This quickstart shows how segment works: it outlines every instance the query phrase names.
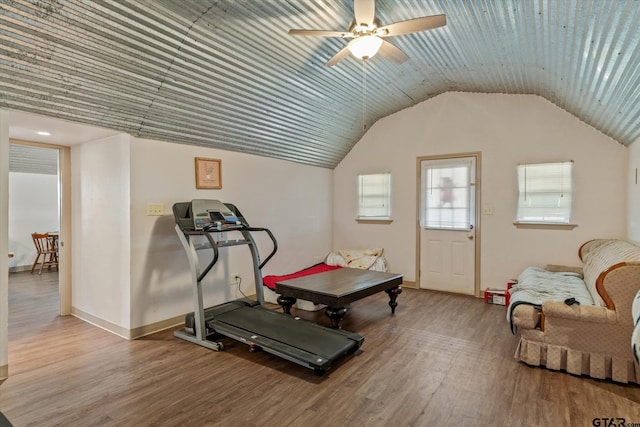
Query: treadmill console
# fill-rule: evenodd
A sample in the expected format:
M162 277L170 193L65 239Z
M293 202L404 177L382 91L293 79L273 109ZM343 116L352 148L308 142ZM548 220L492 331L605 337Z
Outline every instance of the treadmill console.
M211 230L221 231L237 229L243 227L242 223L236 215L223 203L217 200L199 199L194 199L191 203L191 207L194 230L213 231Z

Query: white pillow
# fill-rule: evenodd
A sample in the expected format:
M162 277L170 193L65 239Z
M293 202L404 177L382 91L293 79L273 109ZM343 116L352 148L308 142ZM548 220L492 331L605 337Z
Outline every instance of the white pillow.
M325 264L332 266L338 266L345 267L348 265L347 264L344 258L338 254L334 253L335 252L330 252L327 256L325 260Z

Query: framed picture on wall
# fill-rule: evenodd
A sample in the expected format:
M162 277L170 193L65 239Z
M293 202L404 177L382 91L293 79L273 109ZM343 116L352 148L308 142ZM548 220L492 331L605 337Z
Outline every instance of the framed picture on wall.
M221 159L216 159L196 157L195 160L195 167L196 189L222 189L221 174Z

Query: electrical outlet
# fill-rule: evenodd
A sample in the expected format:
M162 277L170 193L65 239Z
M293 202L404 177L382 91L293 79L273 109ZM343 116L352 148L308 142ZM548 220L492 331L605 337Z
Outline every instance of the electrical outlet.
M241 280L241 278L239 274L238 273L234 273L230 275L230 285L234 286L238 284Z
M164 205L161 203L148 203L147 206L147 216L160 216L164 215Z

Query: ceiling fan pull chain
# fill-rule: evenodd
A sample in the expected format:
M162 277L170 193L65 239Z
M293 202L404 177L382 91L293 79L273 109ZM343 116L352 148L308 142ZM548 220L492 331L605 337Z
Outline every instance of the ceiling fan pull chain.
M363 106L362 117L362 121L363 131L367 130L366 129L366 64L367 60L363 60L362 62L363 78L363 98L362 102Z

